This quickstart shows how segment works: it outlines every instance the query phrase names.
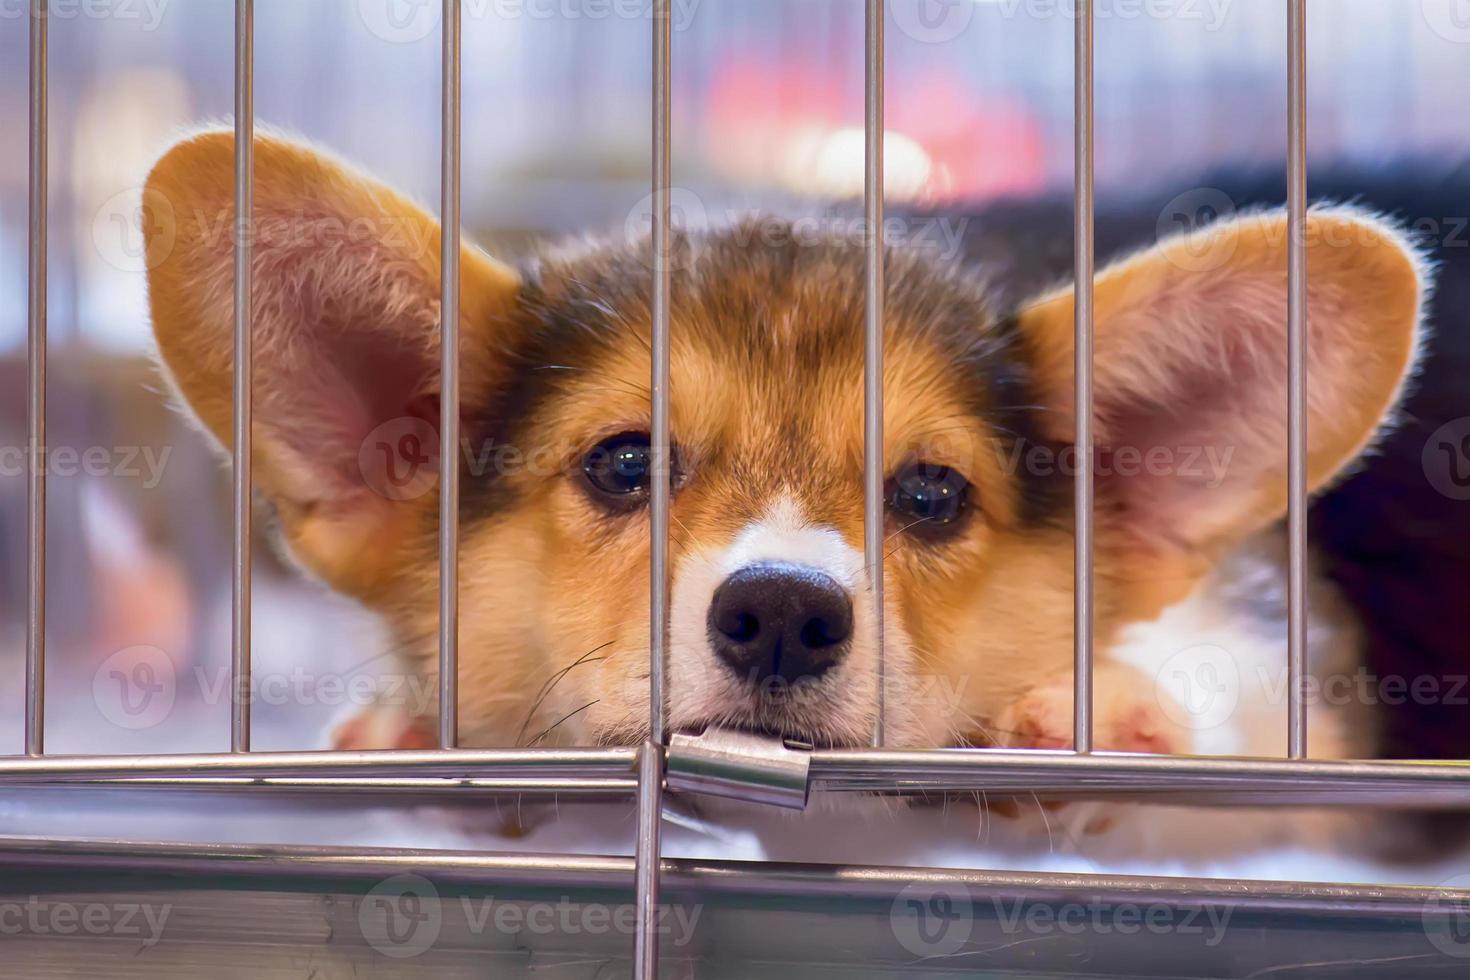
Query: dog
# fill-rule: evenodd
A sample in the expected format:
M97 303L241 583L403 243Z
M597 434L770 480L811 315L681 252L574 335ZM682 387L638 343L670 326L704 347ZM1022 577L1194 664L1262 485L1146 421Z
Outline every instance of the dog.
M848 235L797 236L777 218L677 234L672 253L670 610L667 713L676 732L726 725L834 748L868 745L877 718L877 614L863 551L863 243ZM1287 216L1280 209L1242 213L1162 239L1104 265L1095 277L1095 747L1130 752L1282 756L1286 748L1281 518L1287 509ZM466 243L462 249L459 737L464 746L636 744L648 734L651 245L646 236L580 240L513 265ZM886 245L884 402L886 741L893 747L1066 747L1072 745L1074 380L1074 291L1066 284L1014 299L987 273L899 242ZM440 229L427 211L322 151L273 134L255 141L253 373L255 483L285 549L303 570L382 617L410 676L436 680ZM1318 495L1349 475L1391 426L1424 346L1433 263L1404 227L1362 206L1314 206L1305 218L1308 389L1306 483ZM146 182L150 306L161 362L181 401L223 449L232 442L233 135L203 131L169 149ZM1350 674L1364 662L1366 631L1335 582L1312 581L1310 662L1314 674ZM332 738L339 749L430 746L437 718L386 703L346 722ZM1312 705L1309 752L1316 759L1374 755L1376 722L1357 704ZM1234 672L1224 713L1190 685Z

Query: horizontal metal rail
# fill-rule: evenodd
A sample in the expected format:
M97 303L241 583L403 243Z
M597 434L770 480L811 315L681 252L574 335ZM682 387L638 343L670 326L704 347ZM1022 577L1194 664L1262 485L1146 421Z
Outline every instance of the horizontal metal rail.
M250 789L253 793L274 792L315 796L349 795L360 800L359 793L369 797L408 797L415 800L422 795L449 792L457 796L564 796L580 798L614 799L628 797L637 790L637 778L549 776L541 778L357 777L214 777L134 778L66 783L69 788L140 788L211 793L222 790ZM28 783L20 786L55 789L56 783Z
M1470 805L1470 764L1458 762L1309 760L1299 761L1253 758L1170 756L1099 752L1083 755L1066 751L938 750L842 751L815 752L811 770L814 790L911 795L972 792L1034 794L1056 797L1144 796L1168 802L1294 805L1308 803L1348 803L1381 805L1458 806Z
M469 778L487 772L519 779L579 779L612 777L632 773L636 754L634 749L610 748L605 749L421 750L268 752L119 756L0 757L0 783L27 779L49 782L88 781L149 778L299 778L363 775L378 778L411 777Z
M941 890L955 887L1045 898L1081 892L1098 904L1146 899L1157 902L1228 903L1235 908L1322 914L1408 916L1417 927L1427 908L1449 912L1470 902L1470 889L1405 885L1370 885L1237 879L803 864L664 858L662 878L671 889L712 895L740 895L890 900L927 884ZM10 868L36 868L93 873L110 871L207 876L252 875L368 882L410 872L444 884L612 889L630 891L636 860L625 856L496 854L474 851L297 845L136 843L111 840L0 836L0 861Z
M1265 804L1342 803L1376 805L1470 806L1470 763L1427 761L1360 761L1158 756L1100 752L1084 756L1066 751L832 749L813 752L811 774L813 791L912 795L985 792L1072 797L1128 796L1173 801ZM452 750L356 752L268 752L132 757L83 756L13 757L0 758L0 785L82 783L173 786L226 791L273 789L328 793L352 789L393 791L627 795L636 787L634 748L598 749Z

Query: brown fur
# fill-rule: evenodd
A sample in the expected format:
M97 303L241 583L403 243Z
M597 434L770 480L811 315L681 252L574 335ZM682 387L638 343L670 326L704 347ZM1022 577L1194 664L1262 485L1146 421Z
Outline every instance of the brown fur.
M647 717L648 523L643 508L615 514L591 500L577 473L580 456L606 436L649 428L648 243L612 241L549 255L516 273L466 246L461 352L463 367L461 735L467 745L636 739ZM885 470L918 460L948 465L970 477L974 507L957 532L937 538L889 521L887 616L897 672L893 740L911 745L1007 743L1037 719L1015 714L1025 698L1070 699L1072 542L1069 475L1016 464L1032 448L1054 453L1071 442L1072 299L1065 289L1011 315L988 308L983 282L899 248L887 257ZM438 233L428 216L389 191L296 144L264 136L257 147L257 221L304 225L308 233L259 244L254 265L257 486L277 511L288 546L306 567L385 616L415 671L435 673L437 492L398 502L370 492L355 466L363 437L395 416L426 417L437 387ZM1284 511L1285 235L1282 217L1261 214L1208 230L1206 241L1174 240L1101 273L1095 294L1099 453L1130 447L1232 446L1236 460L1218 487L1179 475L1099 479L1096 645L1103 654L1122 625L1148 619L1189 593L1230 547ZM682 239L673 287L671 412L677 462L671 557L674 574L727 545L780 500L862 551L862 246L851 241L774 245L747 225ZM1310 483L1322 486L1361 450L1393 403L1412 359L1423 279L1412 254L1392 230L1365 215L1318 211L1308 234L1311 320ZM231 137L215 132L179 144L149 179L148 199L176 216L176 243L151 271L151 301L161 353L179 390L213 434L229 445L231 241L207 239L197 214L230 220ZM872 726L872 688L856 676L803 715L784 708L779 724L823 743L853 744ZM1152 685L1106 663L1099 673L1099 739L1136 747L1135 710ZM313 237L330 217L366 216L376 235L346 246ZM481 468L497 446L514 448L521 463ZM934 677L954 696L940 700L922 693ZM704 721L683 711L675 690L675 724Z

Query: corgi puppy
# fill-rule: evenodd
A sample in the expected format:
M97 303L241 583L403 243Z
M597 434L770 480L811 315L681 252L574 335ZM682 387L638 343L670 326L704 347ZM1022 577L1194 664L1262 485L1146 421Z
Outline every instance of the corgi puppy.
M781 221L758 219L677 237L672 290L669 718L674 731L728 725L835 747L867 745L876 717L875 615L863 553L863 246L850 235L769 234ZM1095 745L1102 750L1280 756L1285 752L1284 631L1253 626L1285 587L1278 524L1287 507L1287 217L1279 211L1242 214L1150 246L1100 269L1095 282ZM461 314L460 738L465 746L636 744L648 731L650 244L647 238L586 240L514 266L464 244ZM1072 741L1073 294L1068 285L1002 307L984 273L941 262L918 247L892 246L886 253L884 475L887 491L884 629L889 745L1067 747ZM255 481L285 547L305 571L378 613L392 630L406 672L436 678L440 233L434 218L399 194L308 146L265 134L256 144L253 353ZM1308 484L1326 488L1370 446L1392 413L1416 362L1430 267L1398 226L1360 209L1321 206L1308 214ZM161 360L179 396L223 448L231 442L233 135L209 131L177 144L147 180L150 304ZM1312 669L1351 672L1363 654L1351 615L1325 582L1313 585ZM339 728L333 744L353 748L428 745L436 721L387 704ZM1372 753L1371 724L1353 707L1327 704L1312 714L1310 753L1318 758ZM1228 712L1202 711L1188 680L1235 674Z

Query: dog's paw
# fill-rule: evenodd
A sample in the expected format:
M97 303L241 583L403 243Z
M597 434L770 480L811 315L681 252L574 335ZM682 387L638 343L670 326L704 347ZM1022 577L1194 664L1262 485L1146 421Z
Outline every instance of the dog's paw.
M339 751L398 749L430 749L436 747L436 743L424 722L399 709L381 706L370 706L347 718L332 729L329 738L331 748Z
M513 842L528 837L555 815L555 804L517 798L499 798L481 799L469 804L450 795L443 798L449 805L440 806L438 797L429 802L436 815L436 830L476 840L493 839ZM373 705L348 716L331 729L328 737L331 749L339 751L404 750L425 750L439 747L430 721L393 706Z
M1093 716L1093 743L1099 750L1155 754L1180 754L1187 751L1176 726L1170 722L1154 693L1153 685L1140 683L1126 672L1098 672L1094 679ZM996 725L999 745L1012 748L1066 749L1073 747L1073 687L1068 683L1035 687L999 716Z

